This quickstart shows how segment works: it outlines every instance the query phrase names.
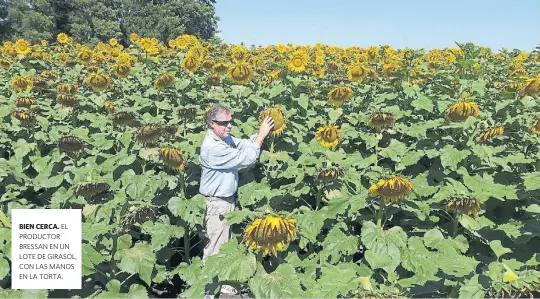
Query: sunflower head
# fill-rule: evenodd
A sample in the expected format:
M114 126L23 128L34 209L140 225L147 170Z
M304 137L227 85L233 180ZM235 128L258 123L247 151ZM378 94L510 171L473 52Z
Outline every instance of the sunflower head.
M219 74L217 73L212 73L207 76L205 82L208 86L219 86L221 82L221 78Z
M32 90L36 91L41 90L47 87L47 84L46 79L40 76L33 76L30 78L32 81Z
M126 126L133 122L135 119L135 115L133 112L123 111L119 111L115 113L114 113L112 117L112 121L115 126Z
M155 207L147 206L142 206L137 208L133 205L130 209L130 213L124 215L122 219L120 224L122 233L126 233L137 223L141 224L149 220L153 219L156 215L156 211Z
M308 64L309 62L309 56L305 51L301 50L295 50L291 55L288 62L287 63L288 69L293 72L303 72Z
M178 111L178 115L180 118L184 118L191 119L195 117L197 113L197 109L193 107L186 107L184 108L180 108Z
M286 244L287 244L296 238L296 228L295 226L296 220L279 216L269 215L262 218L254 220L244 231L243 236L243 242L250 248L261 251L265 254L271 253L276 255L278 250L279 251L283 250Z
M72 136L65 136L61 138L60 139L58 145L58 146L61 151L70 153L75 152L80 152L84 147L84 142L80 139L78 137Z
M224 75L227 71L229 67L226 63L222 62L218 62L214 64L213 69L215 72L221 75Z
M26 91L32 88L33 84L33 83L30 77L19 76L15 76L12 81L12 87L13 91L17 92L21 92Z
M93 90L97 92L101 92L105 90L110 87L111 83L111 79L110 78L107 74L103 73L92 73L90 74L89 74L86 80L86 84L88 84Z
M251 79L253 75L253 71L251 67L249 66L247 62L243 61L239 61L232 65L228 68L228 77L237 84L241 84L242 85L248 83Z
M372 185L369 189L369 195L375 197L380 196L386 204L398 203L405 197L412 193L412 184L408 178L401 176L395 176L393 177L380 179L376 184Z
M540 75L537 76L532 78L528 78L527 80L522 86L520 90L521 93L527 95L531 96L535 96L536 94L540 93Z
M160 158L167 167L175 171L180 171L184 170L186 163L186 159L184 154L179 150L175 148L171 147L164 147L166 148L161 148L159 152L159 156Z
M464 197L466 198L453 199L447 202L445 208L447 212L452 213L456 213L465 214L472 217L477 216L480 212L482 203L478 200L468 197Z
M445 118L450 121L459 122L465 121L469 116L478 117L480 112L478 107L476 103L472 102L465 101L461 101L447 108Z
M37 105L38 102L34 99L30 98L18 98L16 101L16 107L25 108L29 108L33 105Z
M284 111L280 107L274 106L275 107L270 107L261 112L259 116L259 125L263 122L266 117L271 117L274 121L274 125L271 134L274 136L279 136L283 131L286 128L287 120L285 116Z
M168 134L170 135L174 135L176 134L178 130L178 126L176 125L167 125L164 127L164 131Z
M340 167L334 167L325 169L318 171L315 176L315 181L322 182L326 182L334 180L344 176L345 172L344 168Z
M201 60L200 57L194 54L191 54L187 53L181 63L181 66L184 72L188 73L192 73L196 72L199 68L201 64Z
M78 102L75 96L69 95L71 94L58 93L56 96L56 98L57 102L61 104L64 107L74 107Z
M330 90L328 94L328 102L335 107L338 107L342 105L348 100L352 97L352 89L346 86L337 86Z
M327 64L327 69L328 73L334 73L339 71L339 66L337 62L333 61L329 61Z
M111 102L110 101L106 101L104 104L104 106L108 111L110 113L114 113L115 109L115 105Z
M116 77L121 78L126 78L129 76L131 69L131 65L128 63L116 63L111 66L111 70Z
M57 41L62 44L67 44L71 42L71 41L68 35L64 33L59 33L57 36Z
M342 133L340 129L339 129L337 125L329 124L326 125L318 128L316 134L316 138L319 143L323 146L327 148L331 148L337 146L341 140L342 138Z
M368 73L367 69L362 65L350 65L347 71L347 76L350 81L355 82L361 82L366 76L367 78Z
M11 65L11 62L8 60L4 59L0 59L0 68L4 69L8 69Z
M139 129L136 135L136 140L141 143L144 144L151 144L156 142L161 137L164 132L164 127L158 124L147 124Z
M58 79L58 75L57 75L51 71L44 71L42 72L41 72L40 76L48 80L55 81Z
M395 124L396 120L392 114L388 113L376 113L370 118L369 123L368 125L372 128L376 130L380 130L385 128L389 128L391 127Z
M533 123L531 127L531 132L534 134L540 134L540 117L537 117L537 118Z
M161 90L163 90L173 85L175 81L175 78L173 74L169 73L165 73L157 77L154 83L154 88Z
M66 94L73 95L77 94L78 90L78 87L75 85L71 83L62 83L64 84L59 84L57 87L57 92Z
M84 183L77 185L73 188L73 193L78 196L82 196L86 198L92 197L106 192L109 190L110 186L108 183L102 182L98 182L100 183Z
M28 125L33 124L36 120L35 116L28 110L26 109L16 109L11 112L11 116L17 119L24 125Z
M502 127L498 127L490 129L480 134L475 140L476 143L481 143L485 142L489 140L495 136L499 136L504 134L504 127L500 126Z

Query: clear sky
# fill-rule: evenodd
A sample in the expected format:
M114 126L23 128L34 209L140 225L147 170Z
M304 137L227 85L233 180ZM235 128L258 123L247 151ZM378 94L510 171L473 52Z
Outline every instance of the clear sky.
M217 0L215 5L216 13L220 19L218 23L219 37L228 43L243 43L247 46L286 43L305 45L313 45L318 42L342 47L355 46L361 47L390 44L395 48L433 48L456 47L455 42L472 42L480 46L486 46L495 51L505 48L509 50L517 49L532 51L540 42L540 0L368 0Z

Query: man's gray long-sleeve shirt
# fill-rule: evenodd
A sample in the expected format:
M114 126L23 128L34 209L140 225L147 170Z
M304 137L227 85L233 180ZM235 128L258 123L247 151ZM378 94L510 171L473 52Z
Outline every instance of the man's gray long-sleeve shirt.
M250 139L241 139L230 136L223 140L216 135L212 130L208 129L201 146L199 159L202 170L199 192L204 196L227 197L234 195L238 187L238 170L245 167L252 165L257 161L260 153L260 147L255 141L256 135L250 136Z

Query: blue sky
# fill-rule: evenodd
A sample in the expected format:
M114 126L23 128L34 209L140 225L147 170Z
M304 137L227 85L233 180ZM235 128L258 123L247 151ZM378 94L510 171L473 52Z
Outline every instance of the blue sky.
M319 42L342 47L355 46L362 47L389 44L396 48L408 47L429 49L433 48L456 47L455 42L472 42L480 46L486 46L495 51L505 48L511 50L515 48L531 52L540 42L540 0L380 0L376 1L356 0L288 0L217 0L215 5L216 13L220 19L218 26L218 36L226 42L235 44L243 41L246 46L288 43L305 45Z

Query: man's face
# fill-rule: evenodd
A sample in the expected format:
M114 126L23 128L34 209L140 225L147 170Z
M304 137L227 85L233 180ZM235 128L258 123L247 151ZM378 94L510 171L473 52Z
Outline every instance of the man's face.
M217 115L215 119L211 121L211 127L214 133L222 139L224 139L229 136L231 132L232 124L231 122L224 124L226 123L219 123L221 122L225 122L233 120L231 114L227 111L220 111Z

